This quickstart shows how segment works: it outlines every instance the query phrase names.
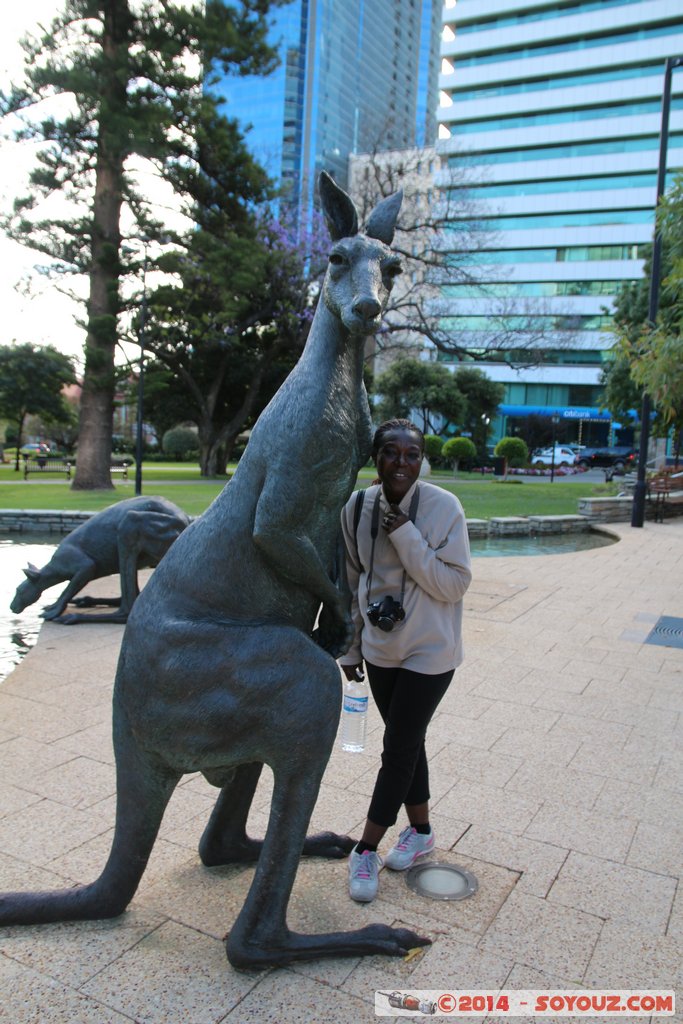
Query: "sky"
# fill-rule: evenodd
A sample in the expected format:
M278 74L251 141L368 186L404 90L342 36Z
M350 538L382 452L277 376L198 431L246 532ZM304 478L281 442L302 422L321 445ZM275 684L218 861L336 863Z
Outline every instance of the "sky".
M83 309L58 291L58 282L50 282L32 269L41 259L40 255L8 239L0 232L0 306L3 328L0 343L7 344L13 341L51 344L78 359L82 356L84 333L74 320ZM0 36L0 85L4 90L20 76L23 63L23 53L18 43L26 32L33 32L40 22L47 26L60 6L57 0L23 0L19 3L6 4L3 9L3 30ZM3 140L0 144L0 208L4 214L9 211L15 196L25 194L24 188L28 171L33 164L29 147ZM0 125L0 131L4 137L8 126Z

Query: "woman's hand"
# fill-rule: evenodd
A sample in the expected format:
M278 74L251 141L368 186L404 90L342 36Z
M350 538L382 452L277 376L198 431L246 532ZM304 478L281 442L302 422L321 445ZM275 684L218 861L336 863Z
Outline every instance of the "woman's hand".
M409 517L403 513L398 505L392 504L384 515L382 523L383 529L389 534L404 524L409 521Z
M364 679L363 666L362 662L356 665L342 665L341 667L346 679L349 681L359 681Z

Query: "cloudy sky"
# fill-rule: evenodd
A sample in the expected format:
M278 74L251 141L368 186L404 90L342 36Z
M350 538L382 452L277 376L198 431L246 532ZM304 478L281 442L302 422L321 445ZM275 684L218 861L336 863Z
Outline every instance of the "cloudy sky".
M81 357L84 334L74 321L74 314L78 315L79 307L60 294L55 283L51 283L33 271L34 264L40 263L40 255L10 241L0 232L0 314L3 326L0 343L20 342L49 343L76 357ZM0 36L0 85L4 90L21 75L24 57L18 42L28 32L34 32L38 24L48 25L61 4L58 0L23 0L3 5L3 27ZM0 144L0 208L3 213L9 210L15 196L25 194L26 175L32 164L30 145L20 146L5 140L8 125L0 125L3 140ZM30 293L26 293L26 285L30 283Z

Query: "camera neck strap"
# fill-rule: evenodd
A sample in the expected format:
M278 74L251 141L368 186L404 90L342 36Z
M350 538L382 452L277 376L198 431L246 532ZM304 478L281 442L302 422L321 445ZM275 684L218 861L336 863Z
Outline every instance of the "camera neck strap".
M380 485L377 493L372 512L371 525L371 550L370 563L367 581L366 599L368 606L370 603L370 598L374 561L376 540L379 533L379 527L380 509L382 489ZM413 523L415 523L419 502L419 483L415 489L411 501L408 514L409 520ZM403 601L405 592L406 576L405 568L402 577L400 600L400 605L403 606Z

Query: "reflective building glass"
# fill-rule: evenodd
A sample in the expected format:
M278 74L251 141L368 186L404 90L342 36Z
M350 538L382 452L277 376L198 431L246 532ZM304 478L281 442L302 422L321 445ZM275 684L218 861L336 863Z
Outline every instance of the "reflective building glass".
M346 184L348 156L353 153L404 148L433 141L436 119L439 39L441 6L438 0L293 0L272 12L270 41L278 45L280 64L270 76L225 77L217 88L226 101L225 114L237 118L246 133L250 149L294 201L310 202L310 186L321 169L329 170L340 183Z

